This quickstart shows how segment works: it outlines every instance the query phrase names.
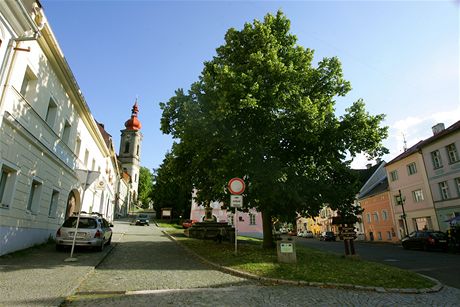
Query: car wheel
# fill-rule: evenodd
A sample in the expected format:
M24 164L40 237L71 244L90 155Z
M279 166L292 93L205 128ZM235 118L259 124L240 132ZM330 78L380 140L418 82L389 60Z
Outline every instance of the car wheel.
M111 244L112 236L113 235L111 235L107 243L107 245L110 245Z
M403 243L402 246L403 248L407 250L408 249L409 249L408 245Z
M149 223L145 224L148 226L149 226Z
M423 247L422 247L424 251L429 251L430 249L430 248L427 244L423 244Z

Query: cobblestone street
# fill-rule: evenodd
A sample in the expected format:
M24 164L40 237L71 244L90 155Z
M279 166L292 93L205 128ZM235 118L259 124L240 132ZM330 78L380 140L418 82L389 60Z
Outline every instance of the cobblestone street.
M152 226L147 227L131 226L126 223L118 223L114 229L125 233L120 242L112 252L96 270L87 277L77 290L76 294L67 300L67 306L153 306L187 305L192 306L304 306L308 305L325 306L460 306L460 290L445 286L440 292L427 294L415 294L381 293L365 291L353 291L341 289L271 285L264 285L252 280L248 280L223 273L212 269L201 263L164 235L159 228Z

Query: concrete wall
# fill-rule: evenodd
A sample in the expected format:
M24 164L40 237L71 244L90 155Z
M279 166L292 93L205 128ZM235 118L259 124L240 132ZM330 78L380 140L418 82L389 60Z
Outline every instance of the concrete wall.
M245 213L246 212L239 211L237 221L238 234L259 237L263 235L262 215L254 209L249 209L249 212ZM225 209L221 209L222 204L218 202L212 202L211 206L213 209L213 214L216 218L216 222L227 222L231 225L234 225L234 214L230 212ZM202 221L205 215L205 210L204 206L198 205L193 198L192 202L191 213L190 219ZM250 214L254 216L256 220L252 220L256 223L251 224Z

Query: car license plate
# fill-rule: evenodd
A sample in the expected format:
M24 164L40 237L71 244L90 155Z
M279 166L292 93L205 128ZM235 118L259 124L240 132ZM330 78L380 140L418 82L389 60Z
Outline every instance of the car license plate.
M446 243L448 241L444 240L439 240L440 243Z
M88 235L84 232L77 232L76 238L79 239L86 238L86 235ZM69 232L69 237L73 238L75 232Z

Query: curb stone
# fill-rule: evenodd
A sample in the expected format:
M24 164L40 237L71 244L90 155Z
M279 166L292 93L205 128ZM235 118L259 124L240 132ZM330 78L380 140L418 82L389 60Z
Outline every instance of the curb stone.
M76 291L87 278L93 273L96 268L102 264L102 263L108 256L113 250L118 243L119 242L112 242L110 246L109 245L108 250L94 266L82 277L76 285L76 286L71 289L65 296L65 298L58 303L58 307L65 307L68 302L68 300L70 296L79 294L81 292L76 292ZM124 236L123 232L120 237L120 239Z
M439 292L444 286L441 282L434 278L419 273L415 273L434 282L434 287L418 289L410 288L390 288L378 287L364 286L340 283L307 282L303 281L298 281L279 279L270 278L259 276L223 266L206 259L178 241L175 237L171 235L166 231L162 230L163 233L171 240L175 242L188 252L205 263L221 271L237 276L266 282L290 285L307 286L325 288L340 288L353 290L370 291L381 293L391 293L414 294L418 294Z

